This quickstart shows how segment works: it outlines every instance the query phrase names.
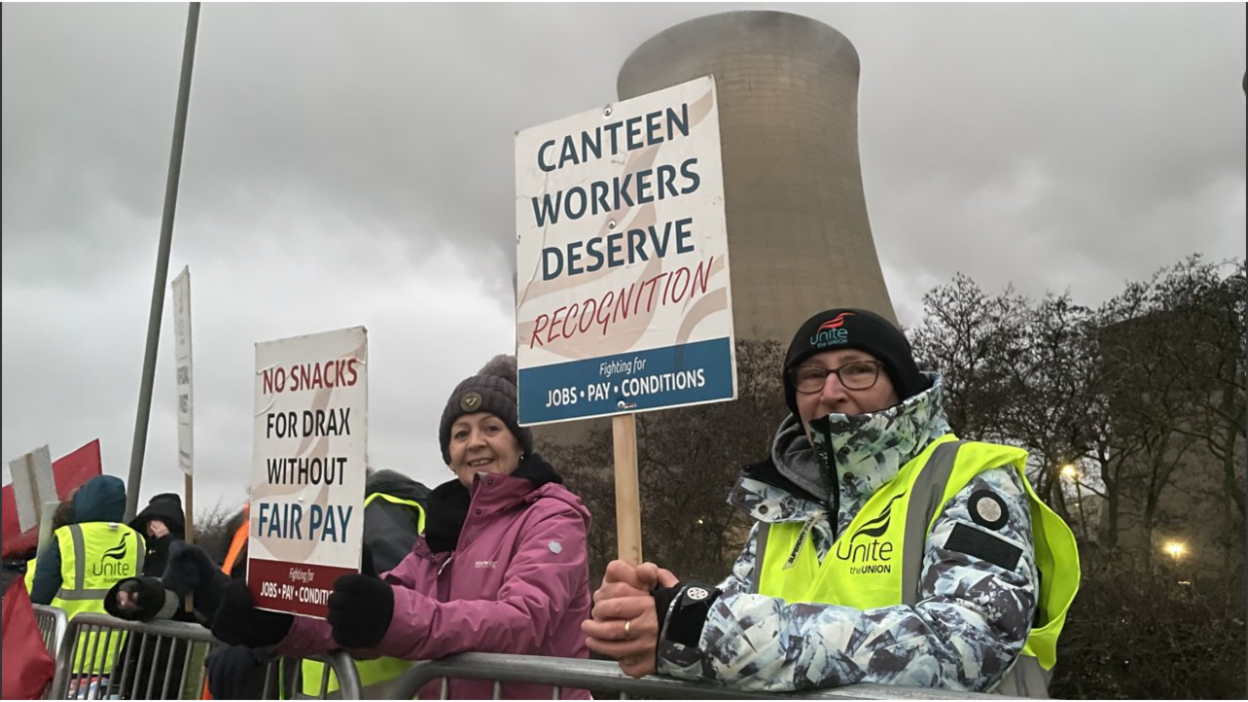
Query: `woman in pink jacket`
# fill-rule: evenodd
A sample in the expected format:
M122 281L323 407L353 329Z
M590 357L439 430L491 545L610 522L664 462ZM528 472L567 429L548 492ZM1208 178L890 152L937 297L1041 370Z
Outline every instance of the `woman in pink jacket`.
M388 656L411 660L435 659L467 651L585 658L589 655L580 623L589 617L592 604L588 580L587 543L590 515L577 496L564 487L556 471L532 451L531 433L517 425L516 363L514 357L499 356L454 389L442 416L439 435L444 459L457 478L438 486L431 494L425 534L397 567L379 577L346 574L335 581L327 621L256 611L245 588L232 588L214 620L213 633L224 642L274 647L276 653L301 657L345 647L357 658ZM453 698L490 698L493 692L490 681L452 680L448 693ZM552 698L551 687L514 683L501 686L504 698ZM421 690L421 699L438 698L437 682ZM589 699L586 691L564 690L566 699Z

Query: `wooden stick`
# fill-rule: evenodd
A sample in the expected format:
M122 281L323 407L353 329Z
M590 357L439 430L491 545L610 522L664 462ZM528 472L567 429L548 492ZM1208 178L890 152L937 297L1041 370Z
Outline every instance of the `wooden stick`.
M618 558L634 566L642 564L642 549L635 414L624 414L613 416L613 431L617 520Z
M185 542L189 545L194 545L193 508L194 503L193 496L193 476L189 474L184 474L185 496ZM188 593L185 603L185 612L193 612L193 593Z

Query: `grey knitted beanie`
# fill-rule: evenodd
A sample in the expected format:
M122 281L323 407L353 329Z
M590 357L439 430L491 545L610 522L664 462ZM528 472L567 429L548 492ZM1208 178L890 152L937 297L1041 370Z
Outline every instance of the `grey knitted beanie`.
M439 440L445 464L450 464L449 444L451 427L460 416L481 412L487 412L500 418L519 442L525 455L532 453L532 435L529 429L518 426L517 360L512 355L498 355L489 361L477 374L462 381L452 393L442 415L439 431Z

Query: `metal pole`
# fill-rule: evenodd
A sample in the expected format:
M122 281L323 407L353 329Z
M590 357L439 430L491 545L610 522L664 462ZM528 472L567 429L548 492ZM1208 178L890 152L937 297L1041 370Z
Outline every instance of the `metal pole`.
M174 127L163 212L157 264L149 317L145 355L133 442L127 493L126 520L134 519L137 509L150 415L150 410L169 259L185 134L185 129L200 8L200 2L190 2L189 6Z

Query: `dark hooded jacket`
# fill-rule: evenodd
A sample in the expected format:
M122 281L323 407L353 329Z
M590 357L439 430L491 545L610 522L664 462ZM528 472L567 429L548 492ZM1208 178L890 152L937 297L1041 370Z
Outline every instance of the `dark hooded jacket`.
M71 523L76 524L95 522L121 522L124 516L126 499L124 482L115 476L102 475L94 478L81 486L76 492L73 499L73 515ZM62 586L61 559L58 537L55 533L54 538L39 556L36 563L36 572L30 595L33 603L49 605Z
M370 551L376 572L385 572L394 568L411 550L419 534L417 513L408 505L389 501L381 496L417 503L421 509L427 511L431 491L423 484L392 470L378 470L369 475L366 484L366 501L376 494L380 496L368 502L365 512L363 541Z
M147 546L145 563L142 575L152 577L162 577L167 564L169 548L172 542L185 539L185 519L180 496L174 493L163 493L153 497L148 504L129 524L131 528L144 536ZM158 538L148 535L147 530L148 523L153 520L159 520L169 528L169 534L162 538Z

